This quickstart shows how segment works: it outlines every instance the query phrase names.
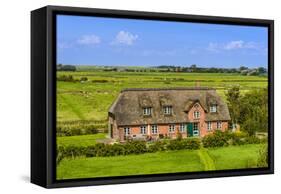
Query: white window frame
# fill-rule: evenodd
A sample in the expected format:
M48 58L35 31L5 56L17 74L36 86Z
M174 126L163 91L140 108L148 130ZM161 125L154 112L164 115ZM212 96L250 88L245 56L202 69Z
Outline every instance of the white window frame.
M158 126L156 125L152 125L151 128L151 133L154 134L158 134Z
M171 124L173 125L169 125L169 133L174 133L175 131L175 125Z
M217 129L222 129L222 122L221 121L217 121Z
M198 124L197 122L193 124L193 130L199 130L199 122ZM195 126L197 126L197 129L195 129Z
M143 115L149 116L149 114L150 116L152 112L152 108L150 107L144 107L143 110Z
M197 109L196 111L194 111L193 115L195 119L199 119L200 117L200 113Z
M163 111L165 115L169 115L172 114L172 106L164 106L163 109Z
M180 132L185 132L185 126L187 125L183 124L180 124Z
M199 133L199 127L200 123L193 123L193 136L199 136L200 131ZM195 130L195 125L197 127Z
M124 132L125 136L127 136L131 134L131 130L130 127L124 127Z
M212 113L217 112L217 105L211 105L210 108L210 112Z
M146 134L147 132L147 126L141 126L140 129L140 133L142 134Z
M210 131L212 130L212 122L208 121L207 124L207 130Z

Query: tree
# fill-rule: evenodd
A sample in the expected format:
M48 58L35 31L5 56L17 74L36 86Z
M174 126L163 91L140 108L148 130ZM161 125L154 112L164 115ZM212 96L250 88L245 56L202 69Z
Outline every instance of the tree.
M72 65L63 65L61 68L62 71L76 71L76 67Z
M234 86L227 91L226 95L228 103L229 110L232 121L232 125L236 126L235 125L237 124L239 116L240 116L240 90L239 86Z
M57 66L57 70L61 70L61 69L63 65L62 64L58 64Z
M239 70L240 72L244 70L248 70L248 67L242 66L240 66Z
M251 135L254 135L256 131L261 131L265 132L268 131L268 93L267 89L262 89L260 90L254 90L244 95L240 100L240 113L239 118L238 120L241 125L241 128L248 132L250 136Z
M196 72L197 68L196 64L192 64L190 67L190 69L193 71L191 72Z
M266 68L262 67L260 67L259 66L258 71L259 74L263 74L267 73L267 72Z

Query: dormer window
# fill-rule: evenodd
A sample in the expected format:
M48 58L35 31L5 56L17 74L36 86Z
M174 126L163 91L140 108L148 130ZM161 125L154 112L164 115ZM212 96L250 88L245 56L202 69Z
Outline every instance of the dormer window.
M195 119L199 119L200 117L200 112L198 111L194 111L193 115Z
M149 114L150 116L152 112L152 108L150 107L146 107L144 108L143 109L143 115L149 116Z
M217 112L217 106L218 105L214 104L210 106L210 112L212 113Z
M164 106L163 109L163 111L165 115L169 115L172 114L172 106Z

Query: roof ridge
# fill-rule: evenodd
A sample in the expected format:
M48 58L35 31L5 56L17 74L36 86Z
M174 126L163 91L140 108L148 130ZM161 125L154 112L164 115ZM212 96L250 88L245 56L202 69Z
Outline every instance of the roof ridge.
M215 90L215 88L207 87L173 87L169 88L126 88L121 90L121 92L134 91L159 91L174 90Z

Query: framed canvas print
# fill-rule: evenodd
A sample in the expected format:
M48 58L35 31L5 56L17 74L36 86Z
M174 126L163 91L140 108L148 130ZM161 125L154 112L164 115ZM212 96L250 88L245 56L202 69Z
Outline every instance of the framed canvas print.
M269 20L158 13L84 8L48 6L31 12L31 175L31 182L47 188L92 185L218 177L266 174L273 174L273 43L273 21Z

